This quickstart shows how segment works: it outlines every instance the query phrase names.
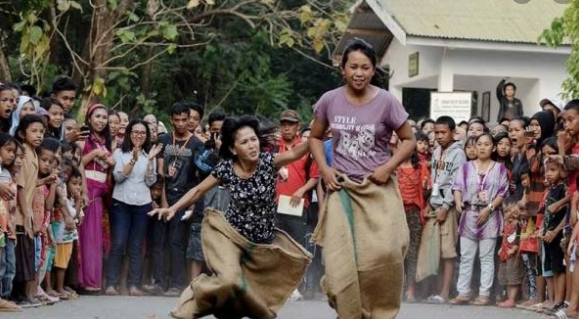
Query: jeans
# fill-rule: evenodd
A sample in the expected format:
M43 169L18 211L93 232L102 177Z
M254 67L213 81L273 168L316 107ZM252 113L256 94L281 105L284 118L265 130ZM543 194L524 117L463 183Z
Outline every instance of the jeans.
M139 206L130 205L113 199L113 205L110 213L111 235L111 249L108 260L107 283L110 287L119 285L119 274L121 267L123 257L126 251L129 256L129 274L127 282L129 286L133 286L138 287L141 283L141 275L143 263L143 247L144 239L146 234L148 217L146 214L152 210L151 204Z
M154 217L152 221L153 225L152 236L151 251L153 278L155 283L165 288L169 287L181 290L187 283L186 276L186 260L185 256L186 250L186 245L185 241L186 235L189 230L186 223L181 220L185 211L178 211L169 222L161 221ZM170 282L167 281L165 274L165 251L168 251L170 256ZM168 202L170 206L175 203Z
M457 286L459 294L467 296L471 294L471 281L473 272L475 257L478 250L479 254L479 257L481 265L481 270L479 294L481 296L489 297L493 283L495 270L494 257L495 248L497 240L494 238L475 241L461 236L460 241L461 256L460 259L460 268Z
M0 271L1 287L1 292L0 296L3 298L9 298L11 295L12 287L12 283L16 273L15 245L16 246L15 240L11 239L7 239L6 245L2 251L2 258Z
M291 237L302 246L305 247L306 245L306 237L308 228L306 216L307 213L305 209L303 215L300 217L280 214L276 214L276 227L288 233L290 237Z

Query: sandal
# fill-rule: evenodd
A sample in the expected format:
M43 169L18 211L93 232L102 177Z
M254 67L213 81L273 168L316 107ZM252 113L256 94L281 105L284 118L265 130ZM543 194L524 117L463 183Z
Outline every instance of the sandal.
M474 299L471 305L478 306L486 306L490 305L491 302L489 297L484 296L480 296Z
M508 299L505 301L497 303L497 306L500 308L514 308L516 307L516 303Z
M110 296L118 296L119 294L119 292L112 286L111 286L107 288L105 292L105 295Z
M453 305L467 305L471 300L470 296L464 295L459 295L454 298L450 300L450 304Z

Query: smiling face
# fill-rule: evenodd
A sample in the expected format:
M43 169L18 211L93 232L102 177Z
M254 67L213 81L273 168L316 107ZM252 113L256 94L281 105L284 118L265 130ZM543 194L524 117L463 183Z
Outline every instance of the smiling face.
M97 108L90 116L89 121L89 125L93 131L97 133L97 134L101 134L103 132L107 125L108 121L108 115L106 109L102 108Z
M370 58L360 51L353 51L348 54L348 58L346 63L342 70L342 74L346 81L349 88L356 92L361 92L369 85L375 73L375 69Z
M140 148L144 145L147 138L147 128L142 124L139 123L134 125L131 128L130 136L132 144L135 147Z
M110 114L108 120L110 132L112 136L116 136L117 135L120 124L120 117L117 115L119 114Z
M61 128L64 118L64 109L59 106L54 104L48 109L48 113L49 119L48 123L51 128L57 129Z
M254 130L250 127L241 127L235 134L235 139L233 147L231 150L234 155L240 160L251 162L258 160L260 151L260 143L258 138Z

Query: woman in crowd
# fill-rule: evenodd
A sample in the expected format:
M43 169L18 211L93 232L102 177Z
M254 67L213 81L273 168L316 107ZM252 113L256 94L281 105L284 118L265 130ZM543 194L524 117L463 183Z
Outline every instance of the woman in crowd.
M89 137L84 142L79 142L82 150L82 162L84 166L89 199L89 203L85 213L86 217L79 229L79 238L81 250L81 258L82 262L79 271L79 285L87 291L100 291L102 283L103 249L103 228L102 224L103 214L103 198L109 190L107 183L107 175L109 170L115 163L111 150L111 138L108 123L108 113L106 107L101 104L93 104L88 109L86 116L86 124L90 129Z
M110 220L112 231L112 246L108 261L107 287L106 294L111 295L118 295L119 273L124 253L126 249L130 258L128 279L129 289L129 294L133 296L141 296L140 285L143 254L142 249L148 221L147 213L152 210L152 201L149 187L156 182L156 157L163 148L160 144L151 149L150 134L147 123L139 120L132 120L127 127L125 139L121 147L114 151L115 166L113 174L116 183L114 187L112 209L110 213Z
M472 304L479 305L489 305L495 270L495 247L501 231L502 215L500 206L508 191L508 176L506 166L491 159L496 146L493 137L488 133L484 133L476 138L477 159L465 163L459 170L453 186L456 210L460 215L459 229L461 256L460 261L460 269L457 287L459 295L450 302L454 304L464 304L471 301L471 280L473 273L476 253L479 252L481 275L480 282L479 295Z

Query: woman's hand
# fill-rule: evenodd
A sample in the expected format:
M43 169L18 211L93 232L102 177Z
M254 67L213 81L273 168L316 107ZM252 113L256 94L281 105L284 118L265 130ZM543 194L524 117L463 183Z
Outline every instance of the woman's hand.
M462 214L463 210L463 208L462 203L458 203L458 201L455 205L455 209L458 214Z
M369 178L369 180L378 185L382 185L386 184L389 180L392 174L392 170L387 166L385 165L381 165L383 166L378 167L374 172Z
M164 218L168 221L171 220L176 213L175 209L174 211L171 207L169 208L161 208L155 209L147 214L153 218L156 214L158 218L158 220L160 220Z
M571 240L568 245L567 248L567 254L568 256L572 256L574 246L575 242L576 241Z
M161 151L163 148L163 144L156 144L149 152L148 157L149 161L154 160Z
M547 243L551 243L553 241L557 234L557 232L550 230L543 236L543 241Z
M334 169L328 166L328 168L322 171L322 177L328 191L339 191L342 187L339 182L337 173L339 173Z
M483 225L487 222L489 217L491 213L491 210L488 208L483 208L479 213L477 220L478 225Z
M137 162L140 154L141 152L141 148L137 147L134 147L132 153L132 160L135 162Z

